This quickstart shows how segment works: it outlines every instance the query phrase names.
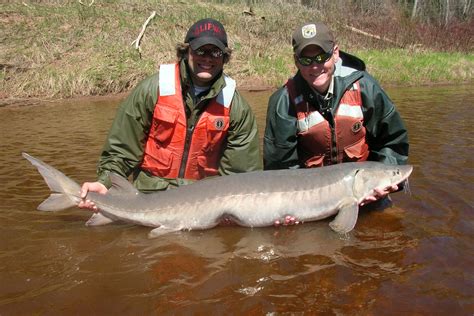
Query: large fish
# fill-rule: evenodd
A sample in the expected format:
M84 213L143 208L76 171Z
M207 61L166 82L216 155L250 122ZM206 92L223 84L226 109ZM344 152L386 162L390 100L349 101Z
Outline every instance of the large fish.
M149 233L151 237L181 230L208 229L216 226L224 219L229 219L241 226L252 227L270 226L287 215L291 215L300 221L313 221L336 215L330 226L337 233L347 233L354 228L358 215L359 203L373 192L374 188L383 188L406 181L414 168L409 165L387 165L377 162L360 162L339 164L326 167L310 169L294 169L271 171L258 171L205 179L192 184L174 189L148 194L140 193L124 178L115 174L110 174L113 185L105 195L89 192L86 198L94 202L100 210L86 223L91 226L104 224L118 220L156 228ZM77 205L80 201L80 185L49 165L23 152L23 156L37 168L53 193L37 208L42 211L58 211Z

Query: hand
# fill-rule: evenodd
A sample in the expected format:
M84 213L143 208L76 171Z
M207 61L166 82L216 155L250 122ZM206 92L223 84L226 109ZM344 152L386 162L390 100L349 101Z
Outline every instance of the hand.
M89 200L85 200L86 196L87 196L88 192L95 192L101 194L106 194L108 190L102 183L98 182L86 182L82 185L81 192L81 196L82 200L78 205L79 209L80 208L88 209L92 211L97 212L98 210L97 206L91 201Z
M382 189L383 188L378 188L374 189L373 194L369 196L367 196L362 202L361 200L360 206L363 206L370 203L386 197L390 193L398 191L398 185L392 185L392 186Z
M287 226L296 225L300 223L299 220L298 222L294 216L287 215L282 221L278 219L274 221L274 226L278 226L277 227L281 225L283 226Z

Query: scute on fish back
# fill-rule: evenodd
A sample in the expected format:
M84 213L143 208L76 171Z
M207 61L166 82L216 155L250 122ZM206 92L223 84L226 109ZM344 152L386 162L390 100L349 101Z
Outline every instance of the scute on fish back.
M357 222L359 203L373 192L374 188L384 188L405 181L412 172L413 166L387 165L377 162L361 162L359 163L347 163L312 169L293 169L270 171L258 171L205 179L192 184L175 189L148 194L139 193L130 182L116 174L111 174L112 186L105 196L91 191L86 198L94 202L100 210L90 218L87 224L91 226L102 225L118 220L153 227L150 236L157 236L178 230L207 229L218 225L222 218L230 218L239 225L249 227L271 226L276 221L290 214L300 221L313 221L336 215L335 219L330 223L330 227L338 233L346 233L352 230ZM58 211L77 205L81 201L79 184L49 165L23 152L23 157L30 161L38 170L51 190L51 195L37 209L44 211Z

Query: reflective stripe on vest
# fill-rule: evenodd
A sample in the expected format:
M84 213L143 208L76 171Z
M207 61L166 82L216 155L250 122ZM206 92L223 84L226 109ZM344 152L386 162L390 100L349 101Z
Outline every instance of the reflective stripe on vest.
M367 159L369 153L367 144L365 139L366 131L363 122L362 102L359 81L355 82L344 94L340 100L334 120L334 127L332 130L329 123L314 107L304 100L303 95L299 94L292 79L289 79L286 85L289 95L296 109L297 122L298 144L300 156L300 163L307 167L313 167L348 161L362 161Z
M311 127L325 122L325 120L323 116L317 111L314 111L298 119L297 123L298 131L303 132L309 130Z
M355 82L352 86L344 95L339 104L337 112L337 116L344 116L351 117L355 119L363 120L362 103L360 92L359 82Z
M165 178L178 178L182 163L185 164L183 178L197 180L209 176L218 174L218 165L222 154L222 150L225 142L230 120L230 109L235 90L235 81L225 76L226 85L216 98L209 101L192 130L192 135L188 140L189 150L185 153L185 145L187 137L187 125L185 111L185 105L183 101L180 80L179 64L160 65L159 82L159 94L153 116L152 123L146 144L141 168L151 174Z

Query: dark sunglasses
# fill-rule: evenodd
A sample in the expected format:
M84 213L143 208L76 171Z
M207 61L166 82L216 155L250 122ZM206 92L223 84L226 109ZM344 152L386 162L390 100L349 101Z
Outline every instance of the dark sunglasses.
M333 50L329 51L331 52L326 53L322 53L312 57L301 56L297 57L298 62L302 65L305 66L309 66L313 63L319 64L323 64L330 59L333 53Z
M217 48L213 49L205 49L199 48L195 50L192 50L193 54L194 54L201 57L206 56L210 56L214 58L219 58L223 56L223 51Z

